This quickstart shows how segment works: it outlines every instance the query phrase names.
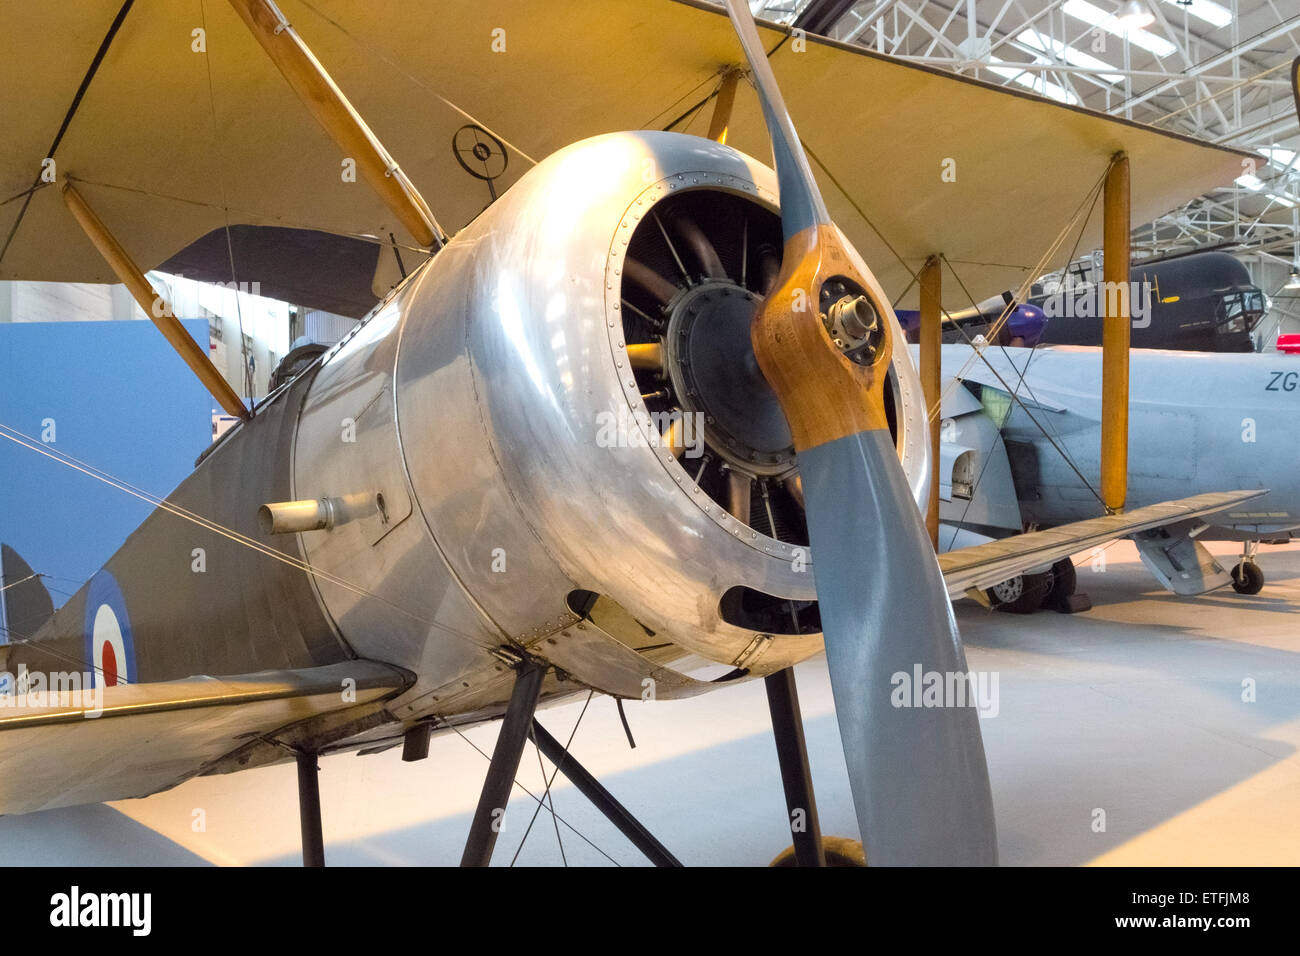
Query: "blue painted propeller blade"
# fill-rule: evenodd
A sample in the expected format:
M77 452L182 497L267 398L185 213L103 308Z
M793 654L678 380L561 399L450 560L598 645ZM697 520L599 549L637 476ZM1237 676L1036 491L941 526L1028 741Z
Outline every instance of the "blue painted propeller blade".
M786 107L774 74L761 43L753 17L746 0L726 0L729 14L751 69L762 106L772 146L781 202L783 234L786 241L811 226L830 224L831 220Z
M825 643L837 715L862 837L869 865L995 865L996 833L988 775L971 680L942 575L887 429L856 433L798 451ZM758 35L747 0L726 0L728 11L754 76L772 143L778 180L787 260L798 245L791 238L831 221ZM926 693L927 685L937 681L939 694Z
M887 430L849 435L799 453L818 596L833 693L857 814L869 865L993 865L997 862L996 834L990 786L972 684L940 570ZM941 677L938 706L925 706L927 674ZM962 689L964 707L946 689Z

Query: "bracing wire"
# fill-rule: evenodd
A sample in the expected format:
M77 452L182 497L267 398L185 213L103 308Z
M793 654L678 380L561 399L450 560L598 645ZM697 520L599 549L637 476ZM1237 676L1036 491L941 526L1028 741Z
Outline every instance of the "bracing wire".
M1021 301L1037 276L1043 273L1037 271L1055 255L1082 214L1084 207L1093 201L1105 178L1104 172L1096 184L1090 188L1070 219L1032 269L1013 299L1013 304L1008 304L989 331L989 335L995 335L1009 318L1014 303ZM877 226L833 173L808 145L801 140L806 152L883 244L912 278L912 284L919 283L919 275ZM981 349L974 348L971 355L940 396L934 408L927 408L927 417L932 423L942 408L942 401L977 361L983 361L1005 387L1006 382ZM1009 394L1073 470L1079 475L1077 467L1056 441L1033 415L1019 395L1008 387ZM949 310L943 309L943 315L966 337L968 345L974 345L959 324L954 321ZM1097 491L1079 474L1080 478L1095 496ZM944 262L952 269L951 262L945 258Z
M138 187L68 175L66 179L70 182L136 194L155 199L159 199L217 211L226 209L222 205L179 195L149 190ZM331 234L384 247L386 249L395 247L413 254L429 257L429 249L403 242L392 242L388 239L368 234L343 232L329 228ZM319 231L322 227L320 223L279 219L275 219L275 226ZM249 219L265 221L265 216L254 211L231 206L230 210Z
M38 440L0 422L0 437L90 477L151 505L247 548L358 595L376 600L402 615L470 643L477 647L490 650L494 646L409 610L370 590L269 546L185 508L167 499L148 492L72 456L54 450Z
M240 338L242 375L245 392L248 398L250 415L255 414L257 407L254 384L249 364L248 339L244 331L239 285L237 279L231 232L227 190L224 172L225 162L219 161L218 181L221 197L225 237ZM203 58L206 72L214 150L219 154L221 149L221 139L216 109L210 54L205 51ZM199 0L201 24L206 35L206 0Z
M588 696L565 744L564 750L567 757L570 747L595 692L589 691ZM513 856L510 865L513 866L518 858L541 809L540 803L535 809L527 827ZM548 778L541 763L541 753L534 743L538 756L539 764L542 768L542 775L545 782L547 800L550 799L551 786L560 771L560 765L556 764L552 773ZM560 847L562 858L564 853L561 840ZM551 808L552 816L555 816L552 801ZM557 841L560 835L557 828Z
M620 863L555 811L548 809L551 814L561 823L615 866L621 867ZM490 756L464 735L456 725L449 723L445 724L486 760L491 760ZM540 805L543 801L516 778L512 784L522 791L534 801Z
M1037 344L1029 352L1021 367L1017 369L1018 377L1014 389L1009 385L985 357L985 362L1028 418L1039 430L1093 496L1109 511L1101 495L1083 473L1065 449L1057 440L1061 436L1051 434L1046 427L1033 416L1028 407L1018 396L1022 388L1029 392L1030 398L1035 398L1033 391L1026 378L1029 366L1037 352ZM1092 215L1102 190L1105 179L1104 173L1089 193L1090 199L1085 198L1084 202L1089 204L1087 214L1080 219L1081 204L1071 222L1079 222L1079 231L1067 259L1067 264L1074 259L1085 228ZM1027 283L1021 286L996 323L988 332L995 341L1002 325L1009 317L1015 303L1022 301L1029 288ZM945 257L940 256L973 306L978 307L971 293L957 271ZM987 455L975 484L978 485L989 462ZM953 323L973 348L974 344L959 324ZM963 513L963 520L973 502L969 500ZM1039 265L1045 267L1048 259L1042 258ZM969 362L963 368L962 375L969 369ZM941 400L935 411L936 415L942 407ZM1004 347L1003 354L1009 358ZM1012 369L1017 368L1012 361Z
M515 144L490 127L479 118L473 115L442 95L408 70L392 57L382 47L366 42L351 32L341 24L321 11L308 0L300 0L301 4L332 26L352 42L362 51L383 61L422 90L431 95L463 118L479 126L531 164L536 165L538 161Z

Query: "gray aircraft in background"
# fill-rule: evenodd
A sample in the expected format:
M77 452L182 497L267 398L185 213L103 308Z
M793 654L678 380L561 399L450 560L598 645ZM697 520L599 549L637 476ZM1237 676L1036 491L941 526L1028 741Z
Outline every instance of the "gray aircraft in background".
M1255 559L1258 545L1286 543L1300 530L1300 472L1297 468L1294 422L1300 406L1300 361L1284 354L1224 354L1134 350L1131 355L1128 509L1224 489L1266 489L1268 493L1215 514L1183 520L1131 535L1145 564L1162 586L1180 595L1199 594L1231 583L1239 593L1256 594L1265 578ZM951 550L1029 530L1056 527L1105 513L1099 496L1102 359L1100 348L1060 346L1033 349L947 345L943 352L944 395L941 424L941 550ZM1067 559L1049 568L1032 569L986 591L987 603L1024 614L1073 592L1074 574ZM1242 542L1241 559L1226 570L1204 547L1205 540Z

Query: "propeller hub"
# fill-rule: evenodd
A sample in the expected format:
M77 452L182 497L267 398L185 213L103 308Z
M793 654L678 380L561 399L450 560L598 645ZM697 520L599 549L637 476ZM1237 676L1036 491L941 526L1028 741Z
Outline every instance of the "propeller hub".
M823 286L820 297L823 322L834 344L851 360L860 365L871 365L885 337L879 314L871 300L852 280L839 276L830 278Z
M683 289L670 304L665 346L667 370L684 411L703 413L706 441L734 466L755 475L781 474L795 466L793 440L778 398L762 374L752 349L750 329L762 297L728 279L708 281Z

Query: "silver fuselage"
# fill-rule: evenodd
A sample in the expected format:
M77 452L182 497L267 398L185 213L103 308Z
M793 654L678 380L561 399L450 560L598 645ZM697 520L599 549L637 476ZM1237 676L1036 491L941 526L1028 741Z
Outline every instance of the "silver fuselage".
M788 613L756 620L723 608L723 596L741 594L785 605L816 600L813 555L795 539L771 537L740 520L695 481L700 468L663 445L630 364L621 315L629 240L663 200L699 191L753 206L774 219L778 206L773 171L752 158L709 140L670 132L605 134L573 145L543 160L393 292L352 334L260 405L256 416L229 431L106 565L135 631L127 672L142 682L320 667L357 657L404 669L410 685L376 715L328 731L332 747L390 739L415 720L471 721L499 714L510 694L515 662L526 654L550 665L541 694L552 699L586 689L632 698L689 696L782 669L821 651L823 641L812 617L787 627ZM897 449L916 502L927 499L929 442L918 378L906 350L899 352L890 371ZM96 598L88 584L22 650L32 665L82 654ZM257 524L262 505L312 499L330 501L331 527L275 534ZM209 554L207 574L192 574L188 557L196 547ZM627 423L619 441L604 441L602 419ZM204 517L207 526L178 521L169 508Z
M656 438L628 364L620 319L622 274L629 236L660 200L683 191L710 190L738 195L776 210L775 178L767 166L712 141L676 134L637 132L596 137L562 150L534 168L394 294L363 327L326 357L303 401L293 454L294 498L383 494L387 522L357 521L300 536L308 561L353 587L316 579L321 603L347 645L360 656L399 665L416 674L416 685L390 710L399 717L482 713L505 701L513 675L496 650L524 648L589 687L623 696L681 696L717 687L677 669L709 663L751 678L783 668L821 650L818 634L769 634L728 623L719 613L720 598L736 585L799 601L816 600L808 551L760 533L734 518L694 484L692 463L649 441L599 442L601 416L619 415ZM928 446L916 372L904 351L893 366L900 457L918 502L926 496ZM602 620L582 620L568 599L574 591L595 593L610 605ZM545 693L576 690L551 675Z

